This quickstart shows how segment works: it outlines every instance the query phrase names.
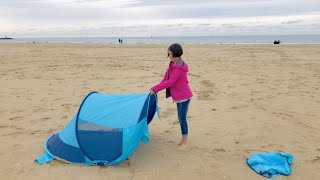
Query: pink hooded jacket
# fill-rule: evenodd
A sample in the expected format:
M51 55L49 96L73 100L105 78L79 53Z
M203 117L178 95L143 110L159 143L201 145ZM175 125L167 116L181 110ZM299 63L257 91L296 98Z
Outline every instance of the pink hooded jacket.
M166 98L172 96L172 99L176 101L179 100L191 98L193 94L188 84L187 74L188 70L188 66L181 58L176 65L175 63L171 61L162 81L157 85L152 88L155 92L158 92L164 89L166 89Z

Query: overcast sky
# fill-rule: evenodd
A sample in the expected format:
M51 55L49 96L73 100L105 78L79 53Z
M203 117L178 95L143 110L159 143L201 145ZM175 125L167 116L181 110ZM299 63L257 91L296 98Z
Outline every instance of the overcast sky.
M95 37L99 36L116 37L120 36L124 37L133 36L166 36L241 35L309 34L320 34L320 0L213 0L209 1L197 0L0 0L0 36L29 37Z

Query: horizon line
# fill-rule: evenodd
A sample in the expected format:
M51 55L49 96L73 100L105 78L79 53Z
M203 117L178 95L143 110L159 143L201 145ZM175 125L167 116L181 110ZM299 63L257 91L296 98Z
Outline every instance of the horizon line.
M56 36L52 37L48 36L34 37L17 37L14 39L32 38L158 38L169 37L167 38L174 37L216 37L241 36L292 36L311 35L320 35L320 33L318 34L259 34L255 35L249 34L242 34L224 35L193 35L187 36L189 35L179 36L170 35L168 36ZM6 36L9 38L14 38L14 36ZM2 37L1 35L0 37ZM5 37L4 35L3 37Z

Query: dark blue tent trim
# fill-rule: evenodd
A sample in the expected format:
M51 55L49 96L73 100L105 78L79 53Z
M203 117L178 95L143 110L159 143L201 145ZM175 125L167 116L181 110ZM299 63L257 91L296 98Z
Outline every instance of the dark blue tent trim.
M149 99L149 105L147 119L147 124L149 125L152 120L154 117L156 112L157 104L157 94L152 94L154 95L148 95L151 97L147 99Z
M93 158L90 157L86 152L82 146L79 140L78 131L78 124L79 114L84 103L89 96L95 93L99 93L97 92L92 92L88 94L82 102L77 113L75 125L75 131L76 137L79 147L83 153L89 160L94 161Z
M143 118L147 117L147 124L149 124L151 122L154 117L156 110L157 102L156 97L157 99L157 95L156 94L152 94L154 95L149 94L144 104L140 115L137 123L139 123Z
M83 153L79 148L71 146L67 144L66 144L60 139L58 134L55 134L49 138L46 144L47 148L47 149L53 156L58 157L65 160L72 162L81 163L86 163L85 158Z

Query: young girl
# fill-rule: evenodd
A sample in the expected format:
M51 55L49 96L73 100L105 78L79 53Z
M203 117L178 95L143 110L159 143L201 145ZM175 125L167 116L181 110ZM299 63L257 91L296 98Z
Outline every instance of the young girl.
M188 67L185 61L181 59L182 54L183 56L183 51L182 47L178 44L172 44L168 49L168 56L171 60L168 68L161 82L155 86L151 88L150 93L153 94L158 92L166 88L166 98L171 96L173 100L177 103L178 118L180 123L182 134L182 140L178 143L177 150L186 150L188 146L188 126L186 116L187 118L188 107L192 96L192 92L189 86L187 77Z

